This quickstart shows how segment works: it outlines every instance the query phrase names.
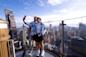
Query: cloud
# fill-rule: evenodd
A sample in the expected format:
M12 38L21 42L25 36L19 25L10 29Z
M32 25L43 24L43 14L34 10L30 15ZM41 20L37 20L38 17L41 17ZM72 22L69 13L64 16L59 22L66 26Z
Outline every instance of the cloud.
M66 0L48 0L48 2L47 3L53 6L55 6L61 4L65 1L68 1Z
M47 26L49 26L51 24L54 26L56 26L60 24L61 22L59 18L59 15L50 14L50 15L39 16L42 18L42 22Z
M46 13L46 15L42 15L40 16L42 19L43 22L46 24L49 25L49 24L57 25L61 23L61 20L65 20L64 22L66 23L67 25L69 25L69 26L79 26L75 24L79 24L81 22L86 24L86 18L85 17L84 18L77 18L77 19L73 19L73 20L65 20L65 19L71 19L71 18L75 18L76 17L86 16L86 0L72 0L69 2L67 4L66 6L64 6L65 4L64 1L68 1L68 0L47 0L47 3L53 6L53 7L57 5L62 4L63 7L62 8L58 8L58 7L53 9L52 11L51 14L48 14ZM39 1L39 4L40 6L45 6L47 4L44 2L44 0L38 0ZM43 3L43 4L42 4ZM41 4L42 4L42 5Z
M51 12L53 12L53 14L62 16L63 19L74 18L75 17L86 16L86 1L84 0L73 0L73 2L71 2L70 6L69 3L66 7L59 9L61 10L55 9ZM71 6L71 4L72 4L72 5Z
M53 25L57 25L57 24L61 23L61 20L65 20L63 21L69 26L72 26L77 27L79 23L83 23L86 24L86 17L82 18L76 18L77 17L79 17L86 16L86 1L84 0L72 0L72 2L69 2L72 4L68 4L66 7L59 9L61 10L55 9L51 12L53 12L53 14L50 14L43 16L43 20L44 18L43 22L45 22L52 21L50 22L49 23L49 24L52 23ZM72 20L66 20L66 19L70 19ZM72 19L73 18L75 18L77 19ZM52 3L53 3L53 2L52 1Z

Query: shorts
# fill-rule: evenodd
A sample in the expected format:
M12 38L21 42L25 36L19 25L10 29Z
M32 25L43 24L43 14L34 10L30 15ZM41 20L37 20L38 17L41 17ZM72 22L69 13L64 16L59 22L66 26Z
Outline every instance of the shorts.
M38 36L38 34L32 36L32 40L36 40L34 41L39 42L43 41L43 36Z

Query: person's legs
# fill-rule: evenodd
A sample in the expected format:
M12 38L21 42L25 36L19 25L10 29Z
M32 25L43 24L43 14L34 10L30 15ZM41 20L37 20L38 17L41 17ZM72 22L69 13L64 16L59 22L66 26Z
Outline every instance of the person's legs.
M40 49L43 50L44 50L44 44L43 39L40 43Z
M43 36L40 36L39 39L38 43L39 43L40 55L43 56L44 56L45 52L44 49L44 45Z
M35 40L32 40L32 46L34 49L36 45Z
M36 42L36 52L37 50L36 56L39 56L40 54L40 46L39 42Z
M35 39L34 39L36 43L36 52L37 50L36 55L38 57L39 57L40 53L40 48L39 39L38 35L35 35Z
M33 40L31 40L30 47L31 52L30 50L31 54L33 50L33 49L35 46L35 41Z
M44 48L43 36L39 36L41 37L36 37L35 41L36 39L36 43L37 53L37 56L41 56L39 55L44 56L45 53Z
M36 45L35 40L35 35L34 35L32 36L31 37L30 41L30 45L29 49L30 47L29 55L32 56L32 54L33 50Z
M43 39L40 43L40 44L41 56L44 56L45 53L44 48L44 44Z

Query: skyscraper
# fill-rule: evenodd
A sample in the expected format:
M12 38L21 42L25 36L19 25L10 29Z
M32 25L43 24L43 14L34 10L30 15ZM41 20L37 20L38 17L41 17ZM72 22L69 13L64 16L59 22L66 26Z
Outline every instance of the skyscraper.
M13 38L17 38L17 34L16 25L14 18L13 11L12 11L9 9L5 9L5 13L6 19L8 22L9 33L12 39Z

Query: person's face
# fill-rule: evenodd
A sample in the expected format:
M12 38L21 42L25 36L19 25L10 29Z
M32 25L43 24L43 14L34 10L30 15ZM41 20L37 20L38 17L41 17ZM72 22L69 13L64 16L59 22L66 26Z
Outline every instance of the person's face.
M34 17L34 22L37 22L37 17Z
M41 19L37 19L39 23L40 21L41 23Z
M37 21L37 17L34 17L34 21Z

